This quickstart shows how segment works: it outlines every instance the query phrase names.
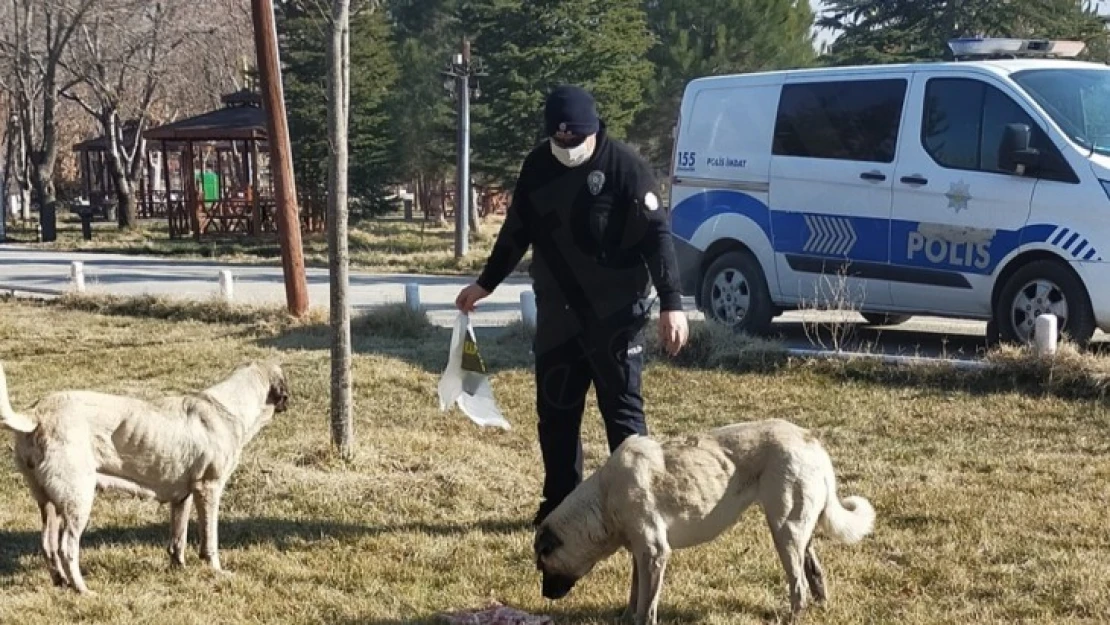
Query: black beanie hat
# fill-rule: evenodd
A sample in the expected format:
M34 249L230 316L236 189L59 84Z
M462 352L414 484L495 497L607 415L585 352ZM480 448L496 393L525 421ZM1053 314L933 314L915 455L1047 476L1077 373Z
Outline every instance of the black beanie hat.
M547 98L545 105L545 131L547 136L551 136L560 131L572 133L579 136L591 135L599 131L600 123L594 99L587 90L571 85L563 85L554 89Z

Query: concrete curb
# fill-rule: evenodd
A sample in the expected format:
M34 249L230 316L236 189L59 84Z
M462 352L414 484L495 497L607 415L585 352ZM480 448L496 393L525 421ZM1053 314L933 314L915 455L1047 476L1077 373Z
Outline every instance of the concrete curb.
M949 366L961 370L980 371L994 369L996 365L984 360L971 360L944 358L933 358L914 356L905 356L889 354L878 354L862 352L828 351L798 348L787 348L786 353L792 356L817 360L873 360L885 365L898 366Z
M64 291L57 289L45 287L24 286L6 283L0 283L0 291L15 296L19 293L24 293L37 295L60 296L64 294Z

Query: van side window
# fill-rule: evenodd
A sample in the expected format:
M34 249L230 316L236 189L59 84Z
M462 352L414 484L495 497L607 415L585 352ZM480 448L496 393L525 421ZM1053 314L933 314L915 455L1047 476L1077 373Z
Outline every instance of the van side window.
M927 152L937 164L945 168L1012 175L999 167L998 153L1006 124L1021 123L1029 125L1033 132L1031 145L1042 152L1044 165L1035 173L1042 178L1071 182L1079 182L1073 172L1039 125L1009 96L995 87L978 80L962 78L935 78L929 80L926 86L921 139Z
M773 155L885 163L890 163L894 160L907 83L906 79L875 79L787 84L783 86L778 109L773 145Z

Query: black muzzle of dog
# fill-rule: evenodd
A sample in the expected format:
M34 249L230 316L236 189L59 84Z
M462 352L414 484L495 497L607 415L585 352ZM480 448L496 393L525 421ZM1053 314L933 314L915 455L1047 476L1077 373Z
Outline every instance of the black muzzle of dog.
M577 581L576 579L570 577L559 575L549 574L545 572L542 576L542 593L545 598L551 600L557 600L566 597L574 587Z

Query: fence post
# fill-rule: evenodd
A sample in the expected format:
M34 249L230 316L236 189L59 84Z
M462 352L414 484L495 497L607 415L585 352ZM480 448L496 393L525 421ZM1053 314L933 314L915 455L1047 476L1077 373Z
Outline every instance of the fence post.
M418 311L421 307L420 298L419 283L411 282L405 284L405 302L408 308L414 311Z
M83 266L83 261L73 261L71 265L71 282L75 290L79 293L83 293L85 290L85 284Z
M219 287L221 298L225 301L230 303L233 299L233 278L230 270L219 270Z
M1054 356L1057 350L1058 330L1058 320L1056 316L1051 314L1044 314L1037 317L1035 321L1035 348L1038 356Z
M525 326L530 329L535 329L537 313L535 295L534 290L528 289L521 292L520 297L522 320Z

